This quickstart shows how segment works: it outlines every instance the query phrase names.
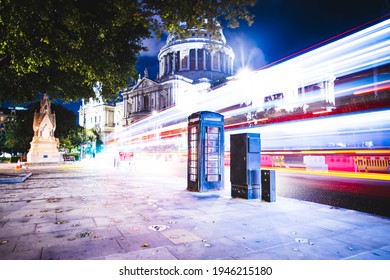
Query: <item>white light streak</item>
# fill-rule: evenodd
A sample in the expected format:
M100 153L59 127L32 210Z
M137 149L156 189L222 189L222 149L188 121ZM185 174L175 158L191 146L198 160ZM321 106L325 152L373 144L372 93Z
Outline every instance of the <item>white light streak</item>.
M107 140L118 139L122 143L133 137L159 132L163 129L172 129L175 125L186 127L188 115L196 111L217 111L239 104L246 105L224 113L226 117L253 112L269 107L285 107L304 106L308 102L320 101L323 97L319 90L305 94L306 101L296 94L299 87L313 85L350 74L390 63L390 19L321 47L265 69L250 72L243 77L237 77L224 85L201 96L190 92L185 96L179 97L177 106L143 119L108 136ZM260 128L250 128L251 132L258 132L262 134L266 145L271 142L266 139L282 139L283 136L294 135L299 127L300 137L307 137L311 139L313 135L321 135L321 131L344 131L355 125L363 126L362 131L369 129L363 125L373 125L378 119L390 123L390 112L386 112L361 115L342 116L304 121L268 125ZM346 84L334 89L334 94L339 97L344 95L351 94L356 90L373 85L362 80L354 83ZM283 93L285 99L281 101L264 102L264 97L278 93ZM385 81L389 81L389 76L382 81L378 81L378 85ZM151 141L146 144L151 146Z

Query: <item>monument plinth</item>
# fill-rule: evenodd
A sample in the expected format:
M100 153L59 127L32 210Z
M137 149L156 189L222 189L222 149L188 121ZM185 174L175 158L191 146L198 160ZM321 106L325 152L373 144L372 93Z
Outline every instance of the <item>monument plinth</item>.
M50 101L47 95L45 95L41 101L40 106L40 112L35 112L34 115L33 125L34 135L32 140L30 149L27 155L27 163L52 163L62 161L61 156L58 150L59 140L54 137L54 132L56 128L56 118L54 113L51 113L51 106Z

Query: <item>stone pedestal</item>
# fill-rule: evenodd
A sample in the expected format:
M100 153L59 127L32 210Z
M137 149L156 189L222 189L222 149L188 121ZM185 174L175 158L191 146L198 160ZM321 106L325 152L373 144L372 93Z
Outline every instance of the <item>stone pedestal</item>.
M54 139L41 139L38 137L34 137L31 143L31 147L30 150L27 155L27 162L41 163L50 162L59 162L63 159L61 159L61 155L58 150L57 148L58 142Z

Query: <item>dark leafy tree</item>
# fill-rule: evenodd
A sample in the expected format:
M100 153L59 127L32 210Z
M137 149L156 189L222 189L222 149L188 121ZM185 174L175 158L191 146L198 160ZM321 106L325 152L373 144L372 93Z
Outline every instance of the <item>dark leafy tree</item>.
M92 129L86 129L84 133L83 143L85 147L85 151L84 152L88 154L98 153L102 151L103 146L103 142L100 136L96 130Z
M84 0L0 0L0 103L7 101L16 104L22 102L35 102L39 93L48 93L52 100L75 101L94 96L93 87L98 82L102 83L102 95L108 99L115 99L119 91L126 87L128 78L136 76L135 66L139 52L146 49L143 44L144 39L151 37L153 31L160 35L163 30L170 31L185 32L180 27L180 22L186 22L188 27L207 28L217 35L219 27L217 20L226 20L230 26L236 27L241 19L251 23L252 18L247 9L255 0L236 0L232 1L216 0L164 0L160 1L150 0L98 0L94 1Z
M72 111L61 105L56 104L52 104L51 107L52 112L56 114L56 124L55 137L59 139L60 145L59 149L65 149L69 151L79 148L83 141L83 128L77 124L77 115ZM36 103L38 109L40 104Z
M6 148L5 143L5 132L4 128L0 128L0 155L4 152Z
M30 147L30 143L32 140L33 133L32 124L32 116L31 112L27 111L19 111L17 117L11 119L5 123L4 128L4 151L13 154L21 153L22 154L26 154L26 153Z

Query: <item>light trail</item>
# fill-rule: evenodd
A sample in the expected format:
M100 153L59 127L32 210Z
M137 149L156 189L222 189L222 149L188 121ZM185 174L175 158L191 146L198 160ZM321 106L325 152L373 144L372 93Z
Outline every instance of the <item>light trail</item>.
M317 171L307 170L296 168L286 168L270 167L266 167L266 169L275 170L279 172L288 173L293 173L309 175L314 175L331 177L350 178L363 180L361 179L372 180L377 180L390 181L390 174L374 173L357 172L355 173L350 172L334 171Z
M350 96L357 96L374 92L379 95L390 88L390 72L379 73L375 78L363 76L351 78L347 75L359 73L383 66L387 69L390 62L390 19L303 54L259 70L253 71L242 77L234 77L224 85L202 94L190 90L178 97L176 106L142 119L107 136L105 140L112 148L139 151L171 152L175 150L185 152L187 148L187 117L195 111L208 111L221 112L229 122L225 126L225 151L230 150L229 135L235 133L260 133L262 150L300 150L343 148L355 148L360 146L367 149L372 147L386 149L390 148L390 110L382 110L374 112L362 112L345 115L331 115L333 108L310 108L311 104L325 101L330 105L332 96L339 99ZM291 120L272 123L272 117L255 115L270 109L278 112L282 110L291 111L300 107L305 110L308 106L312 115L307 114L308 119ZM251 115L245 120L232 121L233 117ZM320 88L326 83L334 87L328 89ZM254 127L236 128L238 126L252 126Z

